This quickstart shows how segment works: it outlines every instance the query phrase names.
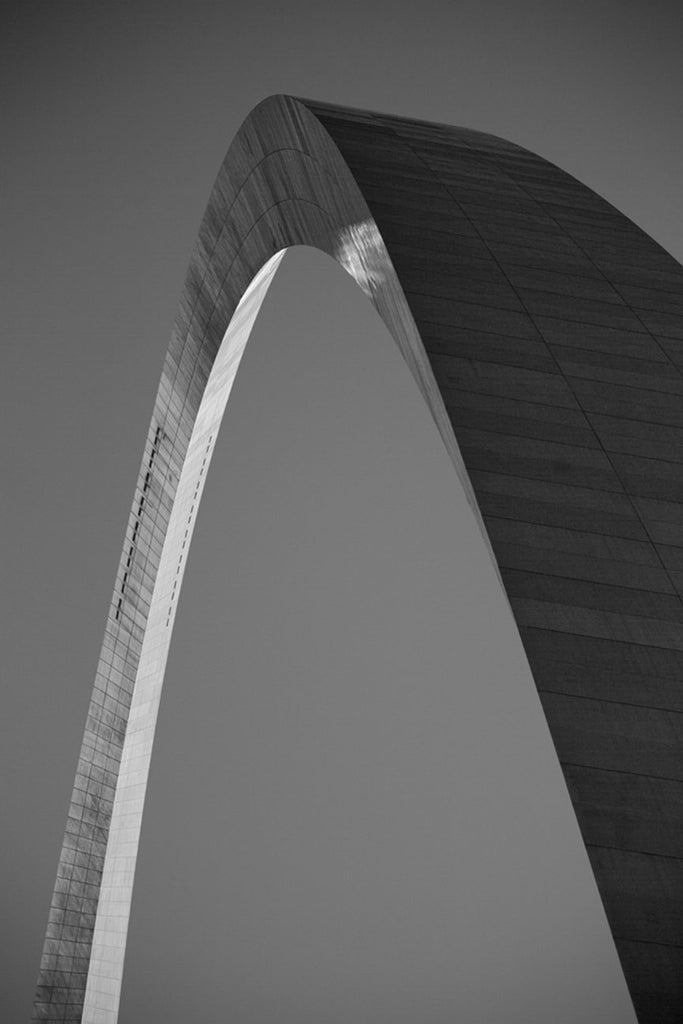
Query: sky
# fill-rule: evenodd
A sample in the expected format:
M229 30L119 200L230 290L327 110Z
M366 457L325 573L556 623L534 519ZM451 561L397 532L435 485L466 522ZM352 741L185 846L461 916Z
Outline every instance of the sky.
M563 786L516 641L447 456L392 341L351 279L320 254L301 249L287 254L260 314L228 408L200 512L172 643L144 821L120 1020L233 1022L452 1021L467 1024L629 1021L628 1005ZM668 3L345 3L25 3L3 4L1 79L4 370L0 378L3 456L1 806L0 1005L7 1021L28 1019L80 737L141 452L177 300L197 227L223 153L246 114L265 95L281 92L490 131L529 147L587 183L683 260L680 9Z

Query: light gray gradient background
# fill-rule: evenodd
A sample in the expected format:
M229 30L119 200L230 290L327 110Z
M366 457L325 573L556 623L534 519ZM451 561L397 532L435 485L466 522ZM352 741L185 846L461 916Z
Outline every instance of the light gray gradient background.
M487 703L474 664L463 664L453 630L478 590L458 542L458 490L447 456L392 343L359 290L323 256L302 249L287 256L258 320L227 412L198 522L173 639L143 829L120 1022L385 1022L453 1019L438 1002L457 976L459 1024L574 1022L572 958L557 972L557 948L572 949L574 921L585 911L583 854L559 857L551 839L565 830L566 794L553 783L532 816L545 822L567 928L547 934L547 958L535 959L525 937L544 928L543 848L523 850L524 796L511 780L515 749L536 749L539 776L553 775L547 736L539 742L537 705L509 714ZM3 605L2 609L0 1007L7 1022L28 1019L75 764L123 532L173 315L200 216L228 142L255 102L278 91L491 131L540 152L604 195L676 256L683 259L682 18L674 3L468 3L5 3L1 16L3 295L2 438ZM594 944L582 933L575 957L595 965L593 1024L618 1024L631 1019L598 927ZM497 621L484 615L474 642L495 644ZM506 875L506 839L518 852Z

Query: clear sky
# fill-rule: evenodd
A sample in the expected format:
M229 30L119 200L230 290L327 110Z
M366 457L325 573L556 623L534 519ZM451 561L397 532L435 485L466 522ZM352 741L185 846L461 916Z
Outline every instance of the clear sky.
M262 311L227 413L196 531L172 646L143 835L121 1014L122 1023L230 1020L242 1024L458 1019L461 1024L627 1021L621 988L575 845L545 737L534 747L536 704L509 703L477 680L476 646L495 648L497 612L476 615L478 579L456 542L466 528L447 457L399 359L360 292L324 258L303 250L287 257ZM680 12L674 3L352 3L25 3L3 5L1 80L4 370L0 376L3 455L1 806L0 1006L7 1021L28 1018L77 752L141 450L188 255L217 167L242 118L266 94L282 92L487 130L521 143L562 166L614 203L679 259L683 258ZM575 977L589 977L593 1014L575 1009ZM516 749L536 755L513 773ZM523 783L535 762L541 782Z

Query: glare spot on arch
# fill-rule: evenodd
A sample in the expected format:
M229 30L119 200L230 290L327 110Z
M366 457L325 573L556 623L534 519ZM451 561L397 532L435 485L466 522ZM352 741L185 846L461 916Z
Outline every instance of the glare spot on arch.
M373 219L369 218L350 225L340 230L337 244L334 255L338 262L348 271L368 297L372 298L375 291L387 278L387 271L389 264L389 258L379 231Z

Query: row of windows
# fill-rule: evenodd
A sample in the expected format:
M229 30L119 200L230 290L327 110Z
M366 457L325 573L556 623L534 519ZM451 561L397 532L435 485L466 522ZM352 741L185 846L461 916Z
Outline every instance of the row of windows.
M131 565L133 560L147 494L151 483L152 469L162 441L165 436L162 426L157 426L152 444L147 471L143 481L142 492L138 505L126 566L121 585L121 595L118 600L115 615L116 621L120 620L121 612Z

